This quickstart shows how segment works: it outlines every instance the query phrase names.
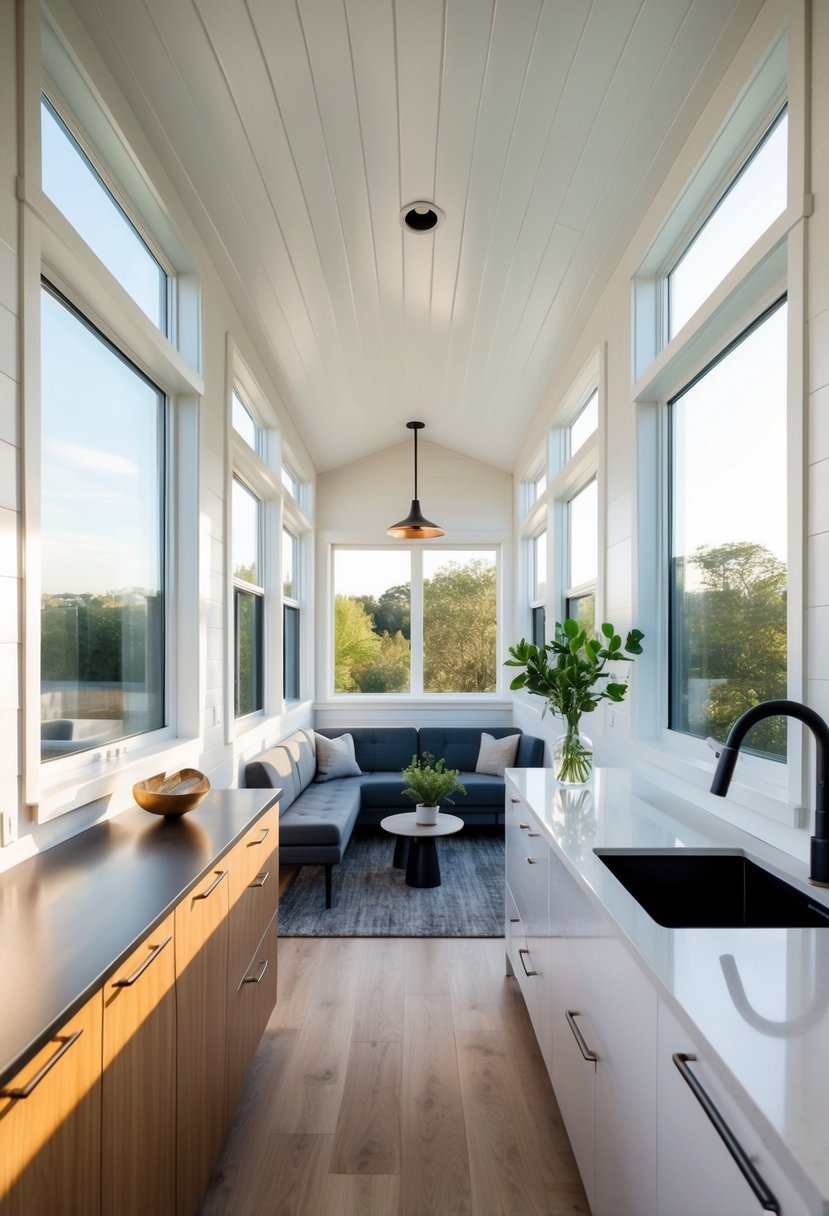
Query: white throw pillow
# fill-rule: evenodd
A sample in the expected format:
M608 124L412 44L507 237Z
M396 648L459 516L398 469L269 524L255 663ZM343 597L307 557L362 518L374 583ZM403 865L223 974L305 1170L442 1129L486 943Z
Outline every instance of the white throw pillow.
M356 761L353 737L347 733L333 739L315 732L316 770L314 781L319 783L338 778L360 775L362 771Z
M482 732L480 748L475 770L477 773L490 775L503 778L507 767L511 767L514 763L520 738L518 734L496 739L486 732Z

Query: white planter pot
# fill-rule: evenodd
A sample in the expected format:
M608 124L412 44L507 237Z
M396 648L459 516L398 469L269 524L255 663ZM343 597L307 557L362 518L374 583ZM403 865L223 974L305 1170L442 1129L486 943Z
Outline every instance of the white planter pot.
M416 823L420 825L425 825L433 826L438 823L439 806L429 806L422 804L416 804Z

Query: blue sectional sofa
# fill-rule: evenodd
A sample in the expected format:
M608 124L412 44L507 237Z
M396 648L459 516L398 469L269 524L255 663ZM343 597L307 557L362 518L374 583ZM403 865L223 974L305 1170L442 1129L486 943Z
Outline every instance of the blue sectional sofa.
M356 823L378 824L384 816L414 809L411 798L404 797L400 771L410 763L413 755L427 752L446 761L447 767L459 769L468 794L457 796L450 810L469 824L503 824L505 787L503 778L475 772L483 731L496 738L520 735L514 767L538 767L543 765L544 742L513 727L474 728L460 727L355 727L321 729L318 733L333 739L347 733L352 736L360 776L335 778L318 784L314 779L317 771L314 732L300 730L245 765L245 783L250 788L281 788L279 852L281 864L319 864L325 867L326 908L331 906L332 866L341 861Z

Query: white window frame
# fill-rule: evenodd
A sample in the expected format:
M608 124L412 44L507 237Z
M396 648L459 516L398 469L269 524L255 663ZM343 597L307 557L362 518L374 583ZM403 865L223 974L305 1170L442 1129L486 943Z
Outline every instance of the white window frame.
M266 655L265 642L267 634L267 619L269 600L265 585L268 569L267 548L265 544L265 535L267 512L267 501L256 488L245 479L238 467L234 467L231 488L231 525L233 508L233 483L237 483L258 503L257 535L256 539L257 555L257 569L261 580L257 583L252 583L237 576L233 567L234 560L231 528L230 557L232 585L233 633L233 695L234 717L236 723L263 716L265 710L266 688ZM245 714L236 714L237 692L237 671L236 658L238 650L237 621L237 591L261 600L259 664L260 668L258 675L262 701L261 706Z
M51 18L35 6L23 6L23 162L20 183L22 200L22 366L25 386L23 421L26 585L24 604L24 799L33 809L34 820L39 824L105 797L119 810L118 799L128 798L133 782L152 765L173 769L198 762L200 687L199 638L191 623L198 618L199 586L197 559L198 513L197 469L198 401L205 388L197 368L199 293L194 267L177 237L170 245L171 283L181 256L187 290L185 307L176 316L179 350L154 325L41 189L40 105L44 88L68 125L80 131L75 115L81 110L109 136L98 141L98 163L128 163L144 189L131 218L153 194L142 169L67 50ZM158 386L167 398L165 517L165 727L113 743L113 748L79 753L40 764L40 570L38 548L40 517L40 383L41 275L49 281L97 330ZM155 229L158 201L141 234ZM164 235L173 235L169 219L164 217ZM60 91L53 83L63 73Z
M280 544L284 545L284 536L286 531L295 542L295 561L293 571L293 596L287 596L282 588L282 635L283 679L282 686L283 702L287 706L303 701L303 614L301 601L302 591L302 553L303 549L302 534L292 525L291 512L286 503L283 507L283 520ZM297 658L299 693L297 698L289 698L285 690L284 654L285 648L285 632L284 628L285 608L290 608L298 612L298 626L299 648ZM283 566L280 561L280 571Z
M788 698L803 700L804 517L803 504L804 352L805 235L802 219L808 213L802 133L805 120L804 31L799 19L782 32L759 21L743 48L755 63L723 126L709 125L709 142L696 173L686 185L634 278L634 398L637 415L637 565L634 589L636 620L646 633L651 661L638 672L629 754L696 787L710 809L723 813L719 801L708 796L716 757L705 741L667 729L669 664L668 601L668 464L667 403L783 294L788 296L788 425L787 484L790 509L788 527ZM666 274L737 172L785 101L789 111L788 205L670 342L663 344L667 321ZM811 795L807 788L806 741L798 724L789 721L787 763L749 755L741 757L728 800L787 826L801 827Z
M497 660L504 650L503 589L503 564L504 544L501 538L487 542L458 540L450 544L419 542L411 545L343 542L328 538L327 543L328 586L329 591L326 609L326 636L325 699L333 704L358 706L424 703L445 705L470 703L474 701L487 704L503 699L508 682L504 678L503 665ZM408 692L390 693L340 693L334 691L335 567L335 553L348 550L359 551L408 551L411 556L411 631L410 688ZM496 689L491 692L426 692L423 688L423 553L441 552L494 552L496 565Z

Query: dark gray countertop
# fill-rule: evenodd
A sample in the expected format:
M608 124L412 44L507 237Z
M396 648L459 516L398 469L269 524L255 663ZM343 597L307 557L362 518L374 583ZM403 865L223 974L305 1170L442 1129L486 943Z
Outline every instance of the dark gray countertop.
M4 1084L44 1045L61 1024L85 1002L140 942L279 797L279 789L212 790L200 806L185 816L167 820L136 807L107 822L95 826L0 875L0 1085Z

